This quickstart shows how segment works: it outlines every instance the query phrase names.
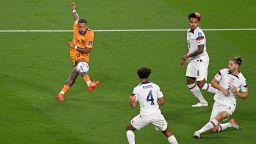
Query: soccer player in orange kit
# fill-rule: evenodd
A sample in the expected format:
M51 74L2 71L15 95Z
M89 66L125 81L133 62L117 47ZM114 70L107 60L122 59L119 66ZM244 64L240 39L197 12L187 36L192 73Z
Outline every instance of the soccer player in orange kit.
M85 82L87 83L88 87L88 91L91 91L98 86L99 86L100 82L98 81L91 81L89 75L88 76L89 64L89 58L91 49L93 48L94 34L88 27L87 22L85 19L79 19L79 16L76 10L76 6L75 2L72 2L72 12L75 19L75 21L73 27L73 39L71 42L67 42L70 49L70 56L73 62L73 66L71 75L70 76L64 85L62 89L56 98L60 101L64 101L64 95L69 91L70 87L74 84L77 77L80 74Z

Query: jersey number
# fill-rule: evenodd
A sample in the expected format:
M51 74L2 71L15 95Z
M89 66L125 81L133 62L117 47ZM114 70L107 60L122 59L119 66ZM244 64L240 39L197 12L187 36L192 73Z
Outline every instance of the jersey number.
M154 99L152 94L152 90L151 89L147 97L147 101L152 103L150 104L153 105L154 105Z

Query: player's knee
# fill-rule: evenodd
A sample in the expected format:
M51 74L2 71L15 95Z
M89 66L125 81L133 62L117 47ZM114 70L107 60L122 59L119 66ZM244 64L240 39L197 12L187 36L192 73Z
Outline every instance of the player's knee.
M201 81L197 83L197 84L199 88L203 88L203 87L205 83L204 81Z
M129 130L133 130L131 131L137 130L129 123L127 127L126 126L126 131Z
M220 112L217 116L216 118L219 122L220 121L228 117L229 115L226 111L222 111L224 112Z
M190 77L186 77L186 81L187 85L195 83L195 78Z
M218 132L218 128L216 127L215 127L211 129L211 132L216 133Z
M84 62L79 62L76 67L76 70L80 73L87 73L89 71L89 67L88 63Z
M166 129L167 130L161 132L167 137L170 137L172 134L170 130Z
M228 113L225 111L224 111L220 113L221 117L223 118L227 118L228 117Z

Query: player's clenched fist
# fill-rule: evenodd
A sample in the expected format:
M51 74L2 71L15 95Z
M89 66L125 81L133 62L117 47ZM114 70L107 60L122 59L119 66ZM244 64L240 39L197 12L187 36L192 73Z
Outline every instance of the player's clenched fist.
M76 10L76 3L74 2L72 2L72 10Z

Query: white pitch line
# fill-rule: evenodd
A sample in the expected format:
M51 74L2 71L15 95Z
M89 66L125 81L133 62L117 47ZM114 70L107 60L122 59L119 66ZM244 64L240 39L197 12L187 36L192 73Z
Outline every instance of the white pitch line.
M92 30L95 32L176 32L187 31L187 29L108 29L104 30ZM32 30L26 29L28 30L0 30L0 33L45 33L43 32L50 33L48 32L56 33L61 32L59 33L66 32L71 32L74 30ZM255 31L256 29L256 28L232 28L228 29L202 29L205 31Z

